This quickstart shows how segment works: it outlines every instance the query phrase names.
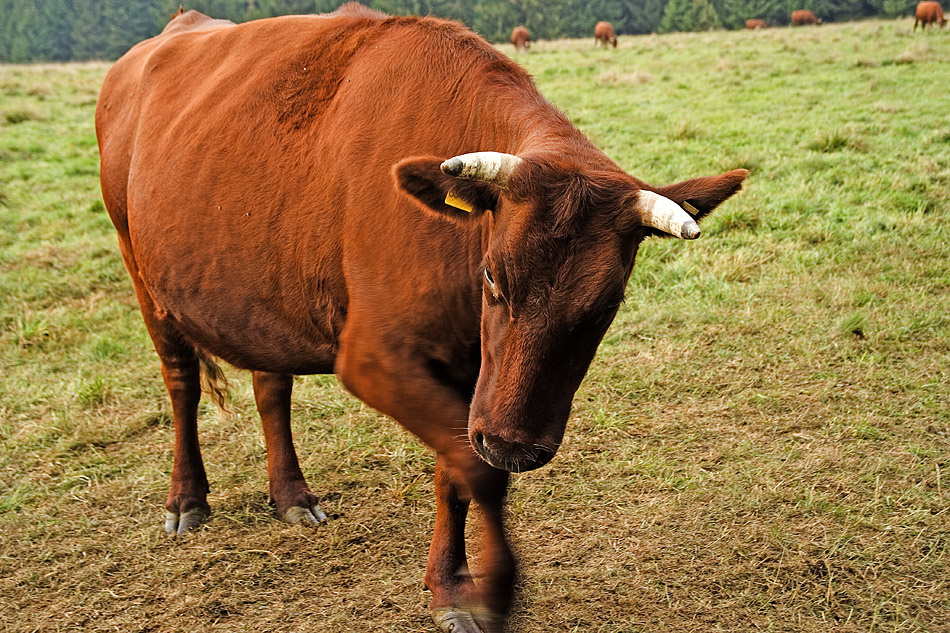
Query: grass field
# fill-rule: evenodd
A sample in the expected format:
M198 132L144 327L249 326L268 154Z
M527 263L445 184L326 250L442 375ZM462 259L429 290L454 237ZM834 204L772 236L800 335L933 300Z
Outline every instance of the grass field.
M642 247L624 305L577 396L565 443L549 467L513 478L509 523L523 571L512 626L514 632L822 631L950 631L950 119L950 30L913 34L907 19L795 29L621 37L618 50L595 50L589 40L542 42L516 59L532 72L541 90L629 172L658 184L743 166L752 171L745 190L709 219L698 242L656 241ZM281 525L266 503L265 455L248 376L231 370L233 416L203 405L201 429L214 513L204 529L170 539L161 530L171 458L170 407L98 189L93 109L106 65L0 66L0 631L59 631L430 631L422 574L434 512L431 455L396 425L345 393L330 375L297 379L294 429L304 471L332 521L317 529Z

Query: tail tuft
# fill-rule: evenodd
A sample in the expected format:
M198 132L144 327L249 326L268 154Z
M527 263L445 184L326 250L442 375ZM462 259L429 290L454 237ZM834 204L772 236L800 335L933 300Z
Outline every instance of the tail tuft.
M228 404L229 394L227 377L213 357L200 350L196 350L200 366L201 388L211 399L217 407L225 413L232 413Z

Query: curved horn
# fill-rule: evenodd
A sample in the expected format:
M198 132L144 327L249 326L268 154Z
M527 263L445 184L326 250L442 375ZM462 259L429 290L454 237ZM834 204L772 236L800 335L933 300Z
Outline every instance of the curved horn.
M483 151L456 156L445 161L441 165L441 171L447 175L467 179L486 181L504 187L511 175L524 160L515 155L490 151Z
M643 224L657 229L671 235L685 239L696 239L700 234L700 228L694 219L682 208L672 200L651 191L641 190L636 208L642 219Z

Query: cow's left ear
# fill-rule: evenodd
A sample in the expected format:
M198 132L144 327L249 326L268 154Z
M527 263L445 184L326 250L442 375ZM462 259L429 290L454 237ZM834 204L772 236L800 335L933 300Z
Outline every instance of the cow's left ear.
M654 188L655 192L681 205L688 202L692 207L690 213L697 221L709 214L723 202L741 189L743 182L749 173L747 169L737 169L715 176L697 178L666 186Z
M443 159L431 156L405 158L394 166L393 173L397 186L423 208L455 221L463 222L497 208L499 197L499 186L481 181L461 179L444 174L440 169Z

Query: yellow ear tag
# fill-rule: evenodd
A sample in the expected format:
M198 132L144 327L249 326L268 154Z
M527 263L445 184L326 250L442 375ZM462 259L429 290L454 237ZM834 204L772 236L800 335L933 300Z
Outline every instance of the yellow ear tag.
M693 205L688 202L684 201L683 206L688 212L695 216L700 214L699 210L694 207Z
M473 209L472 205L463 199L459 197L453 192L449 191L446 196L445 200L445 204L469 213L471 213Z

